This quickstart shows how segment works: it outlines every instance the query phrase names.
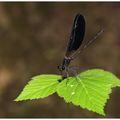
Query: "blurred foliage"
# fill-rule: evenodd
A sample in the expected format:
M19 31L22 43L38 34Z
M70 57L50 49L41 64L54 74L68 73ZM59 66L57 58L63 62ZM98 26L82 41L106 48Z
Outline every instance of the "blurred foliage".
M84 15L86 19L86 31L85 40L90 40L99 29L104 28L105 30L104 34L91 45L81 54L79 58L72 63L80 67L80 72L89 68L102 68L112 72L120 78L120 69L119 65L120 57L120 44L119 40L120 36L119 31L120 26L119 22L120 16L120 3L100 2L70 2L72 3L66 2L50 2L41 2L35 3L31 2L17 3L12 2L4 3L1 2L0 5L0 99L0 117L53 117L101 117L86 110L81 109L72 105L66 105L58 96L54 95L49 97L42 100L36 100L25 102L17 103L13 101L20 92L29 79L33 76L45 73L49 73L53 74L58 73L57 66L61 63L64 53L65 47L69 38L71 30L73 19L76 13L80 13ZM106 107L107 115L106 117L120 117L120 89L113 89L113 93L109 102Z

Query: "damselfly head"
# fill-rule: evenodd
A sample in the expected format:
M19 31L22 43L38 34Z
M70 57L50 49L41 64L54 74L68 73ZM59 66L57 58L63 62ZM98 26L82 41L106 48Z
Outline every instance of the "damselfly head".
M65 70L65 66L60 65L56 67L60 70L58 71L62 71Z

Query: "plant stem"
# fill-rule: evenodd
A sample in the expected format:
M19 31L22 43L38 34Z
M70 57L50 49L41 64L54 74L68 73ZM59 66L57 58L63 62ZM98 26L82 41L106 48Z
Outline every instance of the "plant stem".
M71 113L70 104L66 104L66 113L65 117L70 118L71 118L72 113L71 115Z

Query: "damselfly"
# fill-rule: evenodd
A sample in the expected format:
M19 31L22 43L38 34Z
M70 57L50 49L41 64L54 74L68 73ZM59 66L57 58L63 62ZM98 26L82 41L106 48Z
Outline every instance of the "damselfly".
M94 37L93 39L89 40L86 44L82 45L83 43L84 38L85 34L85 19L83 15L79 14L78 13L75 17L73 24L73 25L69 41L67 47L65 55L63 59L63 61L61 65L59 66L58 67L58 68L61 73L63 77L63 79L69 76L68 72L69 68L69 66L70 62L76 58L81 52L82 51L91 43L102 33L103 33L103 29L98 32ZM62 73L64 72L65 74Z

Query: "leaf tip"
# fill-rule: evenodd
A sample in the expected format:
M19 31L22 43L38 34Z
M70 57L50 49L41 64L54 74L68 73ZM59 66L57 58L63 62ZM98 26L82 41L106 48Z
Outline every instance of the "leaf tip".
M19 99L19 96L13 100L13 101L17 102L22 100L20 99Z

